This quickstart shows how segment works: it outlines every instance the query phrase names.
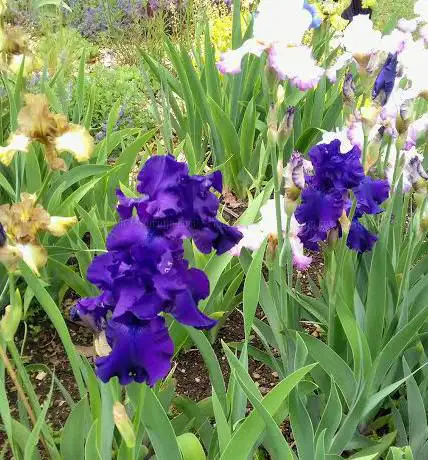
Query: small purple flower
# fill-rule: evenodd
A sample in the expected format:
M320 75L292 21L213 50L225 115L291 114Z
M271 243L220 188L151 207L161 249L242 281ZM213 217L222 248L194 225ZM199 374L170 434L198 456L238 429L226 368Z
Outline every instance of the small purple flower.
M375 81L374 86L372 92L372 96L375 100L379 95L381 102L382 106L386 104L393 90L396 76L397 74L397 66L398 62L397 53L389 53L388 57L379 74Z
M298 236L306 248L315 250L319 249L318 243L326 240L329 232L334 229L341 231L339 219L345 211L348 215L352 205L349 195L351 190L355 195L357 200L356 210L347 241L349 247L360 252L370 250L376 240L375 236L370 234L357 220L365 214L378 214L384 210L379 205L388 198L389 186L387 181L373 179L365 175L360 160L361 153L359 147L355 146L347 153L341 153L339 140L335 140L328 144L319 144L312 148L309 153L314 170L314 174L305 176L306 186L302 193L302 202L295 212L296 219L302 226Z

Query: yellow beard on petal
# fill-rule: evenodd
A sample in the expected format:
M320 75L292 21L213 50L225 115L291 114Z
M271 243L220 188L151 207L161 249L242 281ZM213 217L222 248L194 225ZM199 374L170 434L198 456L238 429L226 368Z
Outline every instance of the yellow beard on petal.
M78 162L88 161L92 154L94 149L94 142L92 137L86 129L80 126L71 124L68 130L63 134L55 139L55 148L60 152L70 152Z

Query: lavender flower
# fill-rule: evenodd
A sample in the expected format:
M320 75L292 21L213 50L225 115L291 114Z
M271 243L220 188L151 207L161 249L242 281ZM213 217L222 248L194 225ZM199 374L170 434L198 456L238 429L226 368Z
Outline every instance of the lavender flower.
M189 268L188 263L184 258L183 238L194 237L195 244L207 253L216 248L220 254L229 249L239 241L242 236L238 230L221 223L216 218L218 200L209 189L213 187L221 191L221 176L219 172L208 176L189 176L187 165L177 162L172 155L155 157L147 161L139 176L138 190L146 195L141 198L129 198L120 192L118 210L121 220L113 229L107 239L107 253L95 258L88 270L87 279L101 290L97 297L81 299L77 306L77 312L81 320L94 329L102 338L105 334L108 352L96 360L97 374L105 382L115 375L123 385L132 381L143 382L153 385L168 373L173 352L173 346L163 316L169 314L180 323L202 329L212 328L217 322L198 310L198 303L209 295L209 282L205 273L195 268Z

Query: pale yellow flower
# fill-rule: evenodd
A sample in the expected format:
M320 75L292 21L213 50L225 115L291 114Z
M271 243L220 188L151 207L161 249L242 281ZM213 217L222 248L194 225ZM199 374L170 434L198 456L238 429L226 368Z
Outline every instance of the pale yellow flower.
M40 276L39 269L40 268L47 264L47 253L45 248L37 244L17 244L16 247L20 252L20 257L37 276Z
M34 66L34 59L29 45L29 41L27 37L20 28L8 25L3 29L0 28L0 49L3 68L15 74L19 73L23 61L25 58L23 73L26 75L31 72ZM2 8L1 1L0 1L0 12Z
M32 72L34 68L34 60L32 56L23 54L15 54L10 57L8 64L8 68L11 72L15 74L19 74L23 62L24 60L23 75L25 76Z

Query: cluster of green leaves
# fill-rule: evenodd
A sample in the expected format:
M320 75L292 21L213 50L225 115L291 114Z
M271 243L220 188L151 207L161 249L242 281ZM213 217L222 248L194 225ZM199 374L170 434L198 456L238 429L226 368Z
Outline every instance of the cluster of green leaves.
M98 130L107 119L109 109L118 101L124 106L126 117L129 118L129 126L139 127L141 129L148 129L153 127L152 117L150 113L150 106L147 99L144 80L138 67L134 66L119 66L112 68L106 68L101 63L95 65L90 74L86 76L87 82L87 86L93 88L97 95L94 105L92 126ZM78 96L75 91L74 98L76 101Z
M162 135L171 146L176 137L183 145L187 160L192 171L201 171L207 160L207 150L214 167L222 171L225 182L237 195L245 197L248 190L260 190L271 173L267 146L268 140L268 113L272 97L263 77L265 60L251 56L244 59L241 72L236 76L223 76L217 71L214 47L211 41L209 28L206 24L202 39L190 48L175 45L165 37L166 51L170 65L161 65L146 52L142 52L145 67L161 86L161 91L152 100L158 124L162 127ZM280 117L285 115L287 106L295 107L294 129L281 153L285 163L295 149L305 152L319 137L322 130L332 130L341 115L343 104L338 85L333 85L323 78L315 91L302 92L290 85L284 84L285 98L280 110ZM237 49L252 32L252 23L242 34L239 4L237 2L234 9L232 47ZM323 51L327 35L314 35L313 48L327 63L333 56L323 57ZM162 117L155 106L161 106Z

